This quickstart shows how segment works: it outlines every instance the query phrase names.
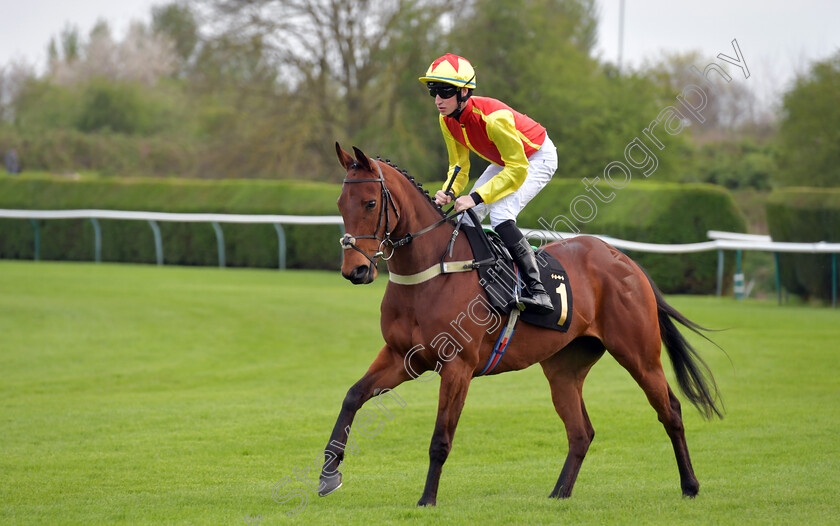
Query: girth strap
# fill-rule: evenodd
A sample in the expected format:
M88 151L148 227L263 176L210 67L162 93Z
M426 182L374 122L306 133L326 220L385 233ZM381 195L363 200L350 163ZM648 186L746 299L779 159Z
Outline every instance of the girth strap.
M420 272L408 275L402 275L391 272L389 274L389 280L397 284L404 285L415 285L429 280L441 274L461 272L466 272L475 270L474 260L467 260L463 261L458 261L438 263Z

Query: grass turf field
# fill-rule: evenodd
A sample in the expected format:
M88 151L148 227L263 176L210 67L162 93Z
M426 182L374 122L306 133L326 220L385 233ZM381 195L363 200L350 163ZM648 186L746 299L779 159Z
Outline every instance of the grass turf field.
M566 452L565 431L550 402L549 389L539 367L473 382L452 451L443 471L436 509L414 507L424 485L439 382L405 384L396 389L406 406L387 404L394 416L376 437L357 437L358 455L347 455L343 488L322 499L295 478L305 472L316 481L314 462L327 440L346 391L363 373L382 344L377 311L386 281L355 287L334 273L0 261L0 522L6 524L248 524L335 524L836 524L840 513L836 488L840 487L840 383L836 366L840 360L840 310L696 297L670 297L672 304L698 323L729 330L713 335L729 356L691 335L715 373L728 413L724 421L703 421L692 405L682 404L688 443L701 489L696 500L682 498L671 444L640 389L608 354L591 371L583 392L596 434L570 500L548 499ZM272 499L274 485L289 478L279 497L296 488L309 499L293 518L286 515L302 500L279 503Z

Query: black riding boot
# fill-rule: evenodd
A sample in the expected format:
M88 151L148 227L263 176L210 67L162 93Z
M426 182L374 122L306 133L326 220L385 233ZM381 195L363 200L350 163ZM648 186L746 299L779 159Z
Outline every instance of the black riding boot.
M547 314L554 310L551 300L542 283L534 252L529 244L512 219L499 224L496 230L519 268L525 287L521 300L527 311L539 314Z

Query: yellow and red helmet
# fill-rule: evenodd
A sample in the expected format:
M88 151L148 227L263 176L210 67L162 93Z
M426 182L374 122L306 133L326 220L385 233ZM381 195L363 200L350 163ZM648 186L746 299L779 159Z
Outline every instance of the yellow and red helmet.
M425 75L419 78L420 82L426 84L432 82L437 82L449 84L461 88L476 89L475 71L470 62L465 58L449 53L447 53L434 61L429 67Z

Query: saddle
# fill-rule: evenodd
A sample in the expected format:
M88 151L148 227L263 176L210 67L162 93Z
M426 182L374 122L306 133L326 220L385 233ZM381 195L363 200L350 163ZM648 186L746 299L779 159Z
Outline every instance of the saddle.
M467 210L471 222L462 221L459 228L467 237L473 253L474 261L472 265L479 273L479 281L485 291L492 306L502 314L509 314L516 307L524 284L520 278L518 270L500 236L493 231L480 226L480 222L472 210ZM520 319L530 324L563 332L567 331L570 325L572 316L572 298L568 275L560 262L547 251L537 249L535 256L539 267L541 280L553 303L554 311L547 314L535 314L526 310L520 313Z

